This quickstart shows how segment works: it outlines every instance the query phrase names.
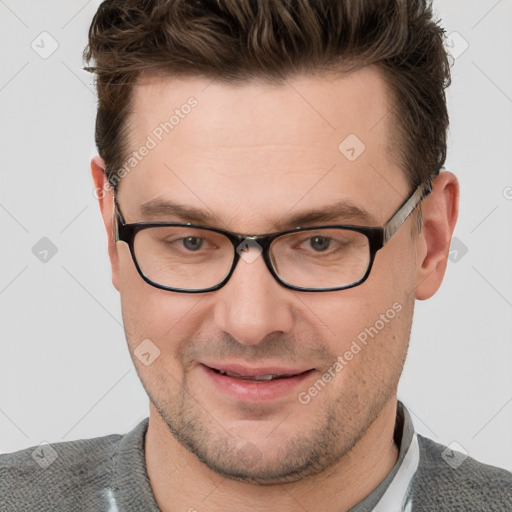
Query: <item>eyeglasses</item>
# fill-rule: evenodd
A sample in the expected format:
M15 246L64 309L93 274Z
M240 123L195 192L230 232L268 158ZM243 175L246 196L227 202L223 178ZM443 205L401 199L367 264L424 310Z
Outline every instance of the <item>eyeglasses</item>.
M170 291L188 293L202 293L218 290L226 284L233 273L240 259L250 262L261 254L269 271L280 284L287 288L299 291L318 292L343 290L362 284L369 276L376 253L386 244L419 204L433 189L430 182L419 185L383 227L367 227L348 225L333 225L313 227L302 227L280 232L255 236L238 234L212 227L187 223L150 222L126 224L116 199L115 204L117 219L116 241L122 241L128 244L137 271L145 282L157 288Z

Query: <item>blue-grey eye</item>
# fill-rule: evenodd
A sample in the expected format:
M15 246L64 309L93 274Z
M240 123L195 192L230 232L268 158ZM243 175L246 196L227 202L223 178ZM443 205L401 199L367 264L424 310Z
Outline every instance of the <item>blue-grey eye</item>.
M196 251L198 250L202 247L203 243L203 238L197 237L188 237L183 239L183 244L185 248L191 251Z
M330 245L331 239L326 237L320 236L315 236L310 238L310 245L312 249L319 252L324 251L328 249Z

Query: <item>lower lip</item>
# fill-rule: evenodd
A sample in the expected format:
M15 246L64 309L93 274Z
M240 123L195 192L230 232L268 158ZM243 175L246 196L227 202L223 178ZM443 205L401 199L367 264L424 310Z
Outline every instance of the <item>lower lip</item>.
M200 367L219 390L238 400L260 402L269 402L284 397L292 392L312 374L313 370L308 371L292 377L286 377L268 381L263 381L247 380L220 374L216 372L204 365L200 365Z

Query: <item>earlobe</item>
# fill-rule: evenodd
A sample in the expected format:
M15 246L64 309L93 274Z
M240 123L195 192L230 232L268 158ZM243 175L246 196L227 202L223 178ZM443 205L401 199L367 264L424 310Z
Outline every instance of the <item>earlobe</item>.
M458 215L459 187L457 178L451 172L443 172L434 180L432 193L425 199L422 205L422 213L423 219L421 232L418 238L417 252L418 256L415 296L418 300L425 300L434 295L441 285L447 265L450 243Z
M109 182L105 173L105 163L101 157L97 156L91 160L91 171L94 184L94 194L98 201L101 213L107 234L108 250L112 273L112 281L115 288L119 291L119 265L117 249L115 241L114 218L114 192Z

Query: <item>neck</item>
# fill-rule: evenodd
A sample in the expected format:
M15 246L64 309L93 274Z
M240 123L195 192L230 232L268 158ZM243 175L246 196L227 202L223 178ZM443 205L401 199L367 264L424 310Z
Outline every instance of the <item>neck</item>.
M145 457L148 474L155 499L162 512L172 512L180 510L218 512L232 509L241 512L276 509L286 512L308 510L337 511L347 511L363 499L382 482L397 461L398 449L393 439L396 416L396 397L392 397L372 424L348 454L323 472L292 483L261 486L228 479L210 470L176 440L154 407L150 405L150 418L145 440Z

